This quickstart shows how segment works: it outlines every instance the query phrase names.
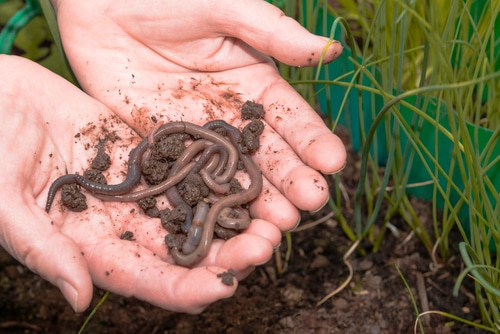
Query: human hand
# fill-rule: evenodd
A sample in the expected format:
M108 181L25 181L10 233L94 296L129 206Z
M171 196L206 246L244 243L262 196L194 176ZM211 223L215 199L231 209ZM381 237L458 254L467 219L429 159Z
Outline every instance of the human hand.
M104 202L87 195L88 210L78 213L62 209L57 199L49 215L44 211L48 190L54 179L63 174L80 172L89 168L90 160L95 156L97 143L105 137L112 138L105 142L105 151L111 156L112 168L104 173L110 184L116 184L123 180L122 172L130 150L142 139L106 107L54 74L27 60L12 56L0 56L0 70L5 79L0 88L0 120L1 152L3 169L0 179L0 245L26 266L60 288L66 298L77 312L88 307L92 297L92 282L103 289L126 296L133 296L169 310L194 313L199 312L214 301L231 296L237 287L222 284L217 275L231 267L238 273L237 278L241 278L256 264L266 261L272 252L273 245L279 242L280 235L265 222L256 218L244 233L226 242L215 241L207 257L198 268L190 269L172 265L164 241L166 233L158 221L141 214L136 204ZM124 231L133 231L133 241L119 239Z
M264 173L264 191L253 203L250 209L253 217L257 217L283 231L293 228L300 219L298 208L305 210L318 210L328 200L328 185L319 172L334 173L344 166L346 153L341 141L331 133L317 114L280 76L270 55L279 61L296 66L308 66L317 64L328 39L311 34L272 5L260 0L220 1L176 1L172 0L152 1L84 1L54 0L65 51L76 75L85 91L106 105L143 136L154 126L153 120L173 121L180 120L202 124L213 119L223 119L239 128L243 125L238 112L243 102L250 100L264 105L266 126L261 141L261 148L253 156ZM341 45L334 41L326 50L323 62L328 63L341 53Z

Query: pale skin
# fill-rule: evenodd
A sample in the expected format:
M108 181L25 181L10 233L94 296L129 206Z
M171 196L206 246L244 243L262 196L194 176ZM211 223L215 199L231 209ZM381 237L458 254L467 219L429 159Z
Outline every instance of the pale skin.
M0 86L2 96L13 96L0 102L0 119L14 125L1 128L1 138L10 138L0 143L6 167L0 179L3 188L10 191L1 193L0 243L15 257L32 270L59 287L76 312L88 308L92 294L92 283L117 294L136 297L163 308L179 312L198 313L215 301L232 295L237 287L222 284L217 274L232 267L240 280L248 275L256 265L266 262L281 239L281 232L292 229L299 221L299 210L318 210L328 199L327 183L320 173L335 173L345 165L346 152L341 142L323 123L320 117L279 75L269 55L282 62L297 66L316 65L323 50L328 63L341 54L341 46L326 39L310 34L294 21L283 16L279 10L260 0L224 1L88 1L62 0L54 1L66 53L85 93L53 74L30 62L13 57L0 56L0 69L13 84ZM253 222L244 233L226 242L215 241L206 259L192 269L172 265L163 241L166 233L155 219L145 218L133 203L102 202L87 194L89 209L81 213L67 212L56 203L48 215L43 210L48 189L52 181L66 172L81 172L89 166L89 159L95 154L94 145L100 134L89 127L89 123L117 132L122 140L106 146L113 162L111 170L106 174L110 183L120 183L128 151L155 126L153 120L164 121L181 120L201 124L213 119L223 119L240 128L243 124L235 110L246 100L262 103L266 111L264 132L259 150L253 157L264 174L264 191L250 207ZM119 236L128 229L134 233L134 241L119 240ZM245 186L249 181L242 177L241 181Z

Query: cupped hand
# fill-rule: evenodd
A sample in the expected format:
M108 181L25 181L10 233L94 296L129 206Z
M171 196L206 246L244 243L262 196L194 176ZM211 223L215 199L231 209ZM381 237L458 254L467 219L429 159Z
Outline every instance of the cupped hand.
M0 245L26 266L60 288L66 298L77 312L87 308L92 298L92 283L102 288L121 295L133 296L169 310L194 313L199 312L214 301L231 296L237 287L237 280L233 286L224 285L217 275L232 267L240 279L254 266L265 261L271 256L273 247L280 241L279 229L259 219L254 219L249 230L225 243L215 242L208 256L197 268L189 269L173 265L164 242L165 232L158 220L146 217L134 203L103 202L86 193L88 209L79 213L69 211L62 206L58 196L48 215L44 210L49 187L56 178L67 173L80 173L89 168L99 142L104 142L104 150L111 156L112 167L104 173L110 184L122 182L129 151L140 141L141 137L106 107L61 78L30 61L12 56L0 56L0 70L4 78L0 91L0 128L2 165L0 201ZM133 233L133 240L123 240L119 237L127 230Z
M223 119L240 128L244 125L239 113L242 104L248 100L263 104L266 112L264 119L266 125L261 142L261 148L253 155L265 177L264 190L251 207L252 215L273 224L283 231L293 228L299 220L299 209L316 210L326 203L328 196L327 183L320 173L335 173L345 165L346 152L339 138L332 134L317 114L278 73L273 59L295 66L310 66L318 63L323 52L325 63L332 62L341 52L340 44L309 33L295 21L285 16L279 9L262 0L218 1L196 0L188 1L166 0L129 1L107 0L78 1L72 0L54 0L65 51L83 89L112 110L129 125L145 136L154 125L154 121L167 121L182 120L201 124L214 119Z

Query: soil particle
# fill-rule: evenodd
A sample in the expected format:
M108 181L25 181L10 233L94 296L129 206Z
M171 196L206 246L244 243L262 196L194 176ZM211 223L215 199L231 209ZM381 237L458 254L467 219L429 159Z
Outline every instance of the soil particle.
M234 278L236 274L234 270L230 268L229 270L224 272L220 273L217 274L217 277L221 278L221 282L225 285L230 286L234 285L234 281L233 278Z
M108 169L112 163L110 157L104 150L104 143L109 139L107 130L103 129L103 130L106 135L106 139L99 140L98 144L96 145L97 151L96 155L92 160L90 169L84 171L83 176L93 182L103 184L107 184L107 181L102 172ZM62 204L70 210L70 211L81 212L87 209L88 207L86 203L86 196L80 191L80 187L75 184L71 185L62 186L61 198L62 196ZM114 133L113 140L117 140L118 137Z
M174 249L182 250L182 247L185 242L187 238L186 235L178 233L174 234L175 233L172 233L165 236L165 241L166 245L169 250Z
M100 171L104 171L108 169L109 168L111 164L111 160L109 155L104 151L103 147L103 143L99 143L97 146L97 153L93 160L92 161L91 165L92 169Z
M256 119L252 119L252 121L245 126L242 131L242 153L247 154L256 151L260 146L260 137L264 129L264 125L262 121Z
M246 101L242 106L241 111L241 115L243 120L255 119L259 119L265 116L265 112L262 104L257 103L250 101Z
M243 189L239 181L235 178L233 178L230 182L230 190L224 195L228 195L237 193L242 191Z
M143 163L142 162L141 170L147 183L151 185L156 185L167 179L169 170L169 168L185 149L186 147L185 140L190 138L190 136L186 134L171 134L159 138L152 144L148 155Z
M284 288L281 293L282 293L283 298L287 304L291 307L294 306L302 301L305 293L303 289L300 289L290 285Z
M167 179L169 170L169 162L162 160L157 160L150 158L145 161L141 166L141 170L145 180L149 185L156 185Z
M155 197L147 197L142 199L141 198L138 203L140 207L148 217L156 218L160 218L161 212L160 214L160 210L156 207L157 202Z
M144 212L148 217L155 218L160 218L161 214L161 210L158 209L158 207L155 207L148 209Z
M95 169L91 169L89 170L85 170L83 174L83 176L93 182L101 184L107 184L107 181L102 171Z
M184 187L180 191L180 193L185 202L192 207L209 195L209 188L205 184L203 180L199 174L190 174L185 178L184 183Z
M185 221L186 217L186 213L185 209L179 206L171 210L170 209L160 210L160 217L162 226L171 234L175 233L179 233L181 230L181 224Z
M331 264L327 257L326 257L322 255L317 255L311 263L310 268L311 270L316 269L318 269L330 266Z
M133 232L129 231L126 231L121 234L120 239L125 240L131 241L135 240L134 237L134 236Z
M62 204L66 207L71 211L78 212L82 212L88 208L86 201L86 196L80 191L80 187L75 184L71 184L67 185L62 186L61 196L62 200Z
M155 160L172 161L177 160L180 155L186 148L185 141L191 137L186 134L172 134L167 136L163 136L156 140L151 151L151 158Z
M157 202L155 198L156 197L147 197L138 201L138 203L141 209L142 209L145 211L152 208L156 206Z

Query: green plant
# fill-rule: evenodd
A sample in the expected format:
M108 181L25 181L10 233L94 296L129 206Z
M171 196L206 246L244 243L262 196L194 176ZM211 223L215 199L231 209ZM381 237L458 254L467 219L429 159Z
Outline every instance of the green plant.
M316 84L316 94L326 91L326 108L332 125L340 118L354 119L356 127L351 125L352 134L359 130L359 146L362 150L361 178L355 200L355 233L347 226L342 226L352 240L368 237L377 251L389 222L396 214L402 217L434 257L437 266L443 265L450 254L448 235L455 225L460 231L465 242L460 247L461 254L476 285L476 294L485 326L494 332L500 328L500 291L494 287L500 285L500 255L494 245L500 244L498 220L499 212L498 170L500 149L497 143L500 132L498 118L500 72L495 53L500 44L499 1L468 1L462 0L430 1L339 0L340 8L333 8L324 1L316 1L318 18L322 18L323 35L338 38L338 31L328 31L333 25L324 19L325 12L347 18L341 22L349 41L355 39L358 43L348 43L353 53L348 53L344 60L348 63L342 74L323 68L324 80L319 80L290 77L290 82L298 88L306 84ZM412 208L409 195L419 195L425 190L430 191L433 204L433 228L427 231ZM343 88L345 93L338 110L332 107L331 87ZM338 194L329 202L339 221L345 221L341 208L341 198ZM381 205L385 205L379 235L374 234L373 224L379 218ZM378 175L381 164L385 166L384 175ZM493 131L483 133L483 126L489 126ZM434 144L429 144L426 137L432 137Z
M500 38L498 30L500 6L498 1L475 1L450 0L441 2L392 1L368 1L372 6L352 6L353 2L341 1L345 11L354 11L350 18L357 18L363 34L362 60L352 59L354 66L353 74L367 78L370 85L351 82L350 87L372 95L381 98L383 107L364 104L363 111L372 110L368 132L361 121L361 133L363 152L361 178L355 202L356 209L357 234L361 236L370 235L370 230L383 199L390 202L388 212L398 210L401 214L407 200L408 184L414 163L419 162L432 182L434 217L433 232L439 248L439 253L444 260L449 256L448 234L455 225L461 231L464 242L459 249L476 285L476 294L484 323L492 330L500 331L500 294L498 290L500 266L498 248L490 246L499 244L499 194L497 178L499 161L498 97L500 77L498 62L494 57ZM375 177L370 180L364 178L369 167L376 172L379 149L387 149L386 170L379 187L382 191L375 201L370 201ZM436 144L429 147L421 136L424 127L430 127ZM368 205L373 207L365 223L360 210L363 193ZM452 144L449 161L443 164L444 141ZM409 225L417 234L422 227L416 219ZM379 130L387 135L385 142L377 142ZM391 195L384 191L390 180L393 185ZM428 246L427 236L423 232L419 237ZM488 126L494 130L484 134L482 126ZM412 216L411 206L406 206L407 216ZM330 84L343 85L347 83L333 82Z
M413 1L357 0L341 0L339 8L327 7L335 17L346 17L360 27L352 32L360 40L363 57L369 54L377 55L381 60L394 52L403 50L397 64L391 66L389 62L383 62L379 64L382 74L392 66L393 81L386 84L397 86L399 80L402 89L407 90L419 87L423 79L426 84L437 84L445 82L461 82L471 80L500 69L500 60L496 56L500 50L500 5L498 1L473 0ZM479 117L481 125L494 130L499 126L500 115L488 105L498 106L500 101L499 80L492 80L473 87L467 87L455 92L449 101L457 113L463 113L466 120L474 123ZM424 49L427 42L433 46L426 53ZM429 95L439 97L437 92ZM400 35L412 31L406 36ZM404 24L409 30L405 32Z
M0 53L14 54L19 55L37 62L41 65L73 82L73 83L78 84L65 57L60 39L58 33L55 15L49 0L28 0L24 2L20 0L12 0L10 1L0 0L0 43Z

